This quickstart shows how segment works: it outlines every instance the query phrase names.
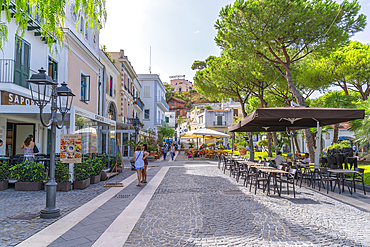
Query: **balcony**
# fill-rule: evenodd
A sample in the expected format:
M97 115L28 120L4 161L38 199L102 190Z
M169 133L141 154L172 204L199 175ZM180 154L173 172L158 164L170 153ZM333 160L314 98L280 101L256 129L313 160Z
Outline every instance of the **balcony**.
M163 120L157 120L155 123L155 125L160 126L164 125L167 123Z
M227 126L227 125L226 121L222 122L214 121L213 124L213 126L223 126L221 127Z
M134 118L126 118L127 122L127 124L134 126ZM141 129L142 129L144 125L141 121L140 124L137 126Z
M169 110L169 106L166 101L163 97L157 97L157 104L164 112L168 112Z
M133 105L134 109L138 112L142 112L144 107L144 103L142 102L140 98L135 98L134 101Z
M0 59L0 83L13 83L21 86L27 88L29 88L29 83L25 80L29 79L32 74L34 74L38 73L38 72L31 69L22 65L15 65L15 63L13 59Z

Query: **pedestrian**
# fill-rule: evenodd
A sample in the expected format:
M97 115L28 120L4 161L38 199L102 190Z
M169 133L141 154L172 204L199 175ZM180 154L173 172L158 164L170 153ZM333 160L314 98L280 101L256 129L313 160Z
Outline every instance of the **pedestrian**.
M24 149L24 156L25 160L35 161L34 160L34 149L35 143L33 141L33 135L29 135L22 144L20 148L23 149Z
M141 185L142 170L144 169L144 155L142 149L143 148L139 145L137 145L136 150L133 157L134 162L134 166L137 172L138 182L138 183L136 186L140 187Z
M147 170L148 162L147 158L149 155L150 154L147 147L147 144L143 144L143 148L144 162L144 169L142 171L142 179L141 183L147 183Z
M168 144L166 143L164 143L163 150L163 156L164 160L166 160L166 156L168 151Z
M171 151L171 157L172 161L174 161L175 151L176 149L174 143L172 143L171 149L170 153Z

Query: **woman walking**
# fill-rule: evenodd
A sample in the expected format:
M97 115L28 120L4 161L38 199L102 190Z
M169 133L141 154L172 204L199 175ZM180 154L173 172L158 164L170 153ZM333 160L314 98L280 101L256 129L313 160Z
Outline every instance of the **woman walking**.
M148 151L147 144L143 144L143 148L144 162L144 169L142 171L142 179L141 183L147 183L147 170L148 162L147 157L148 157L150 153Z
M166 159L166 158L168 150L168 144L166 143L164 143L163 150L163 157L165 161Z
M33 141L33 135L29 135L22 144L20 148L23 149L24 149L24 156L25 160L34 161L34 153L33 151L35 144Z
M133 157L134 162L134 166L137 172L138 182L138 183L136 186L140 187L141 185L142 171L144 168L144 156L143 151L141 151L142 148L139 144L136 148L136 150Z
M172 143L171 150L170 149L171 154L171 158L173 162L174 161L175 151L176 149L174 143Z

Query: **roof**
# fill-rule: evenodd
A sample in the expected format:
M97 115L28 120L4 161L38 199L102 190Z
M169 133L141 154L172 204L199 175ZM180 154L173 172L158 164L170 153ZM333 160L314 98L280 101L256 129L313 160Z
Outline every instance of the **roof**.
M167 100L167 104L171 99L178 102L186 104L185 103L187 102L183 100L178 98L172 97L171 97Z

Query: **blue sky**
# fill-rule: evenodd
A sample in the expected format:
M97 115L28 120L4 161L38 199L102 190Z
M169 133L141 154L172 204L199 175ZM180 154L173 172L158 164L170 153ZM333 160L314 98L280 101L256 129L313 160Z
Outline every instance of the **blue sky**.
M134 67L137 73L149 73L149 51L151 45L152 53L152 73L160 74L162 81L169 82L169 76L176 75L186 75L186 79L192 81L195 72L190 68L194 60L204 60L210 55L219 55L219 48L215 45L214 38L216 34L214 24L222 7L235 2L230 0L139 0L135 1L129 0L107 0L107 6L108 16L106 24L100 35L100 45L107 45L107 51L118 51L122 48ZM370 28L368 24L364 32L356 34L352 39L365 43L369 43L370 39ZM370 18L370 0L360 0L361 7L361 12ZM339 4L343 0L337 0ZM369 18L366 22L370 22Z

